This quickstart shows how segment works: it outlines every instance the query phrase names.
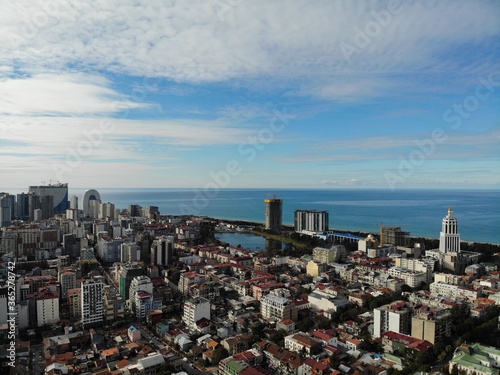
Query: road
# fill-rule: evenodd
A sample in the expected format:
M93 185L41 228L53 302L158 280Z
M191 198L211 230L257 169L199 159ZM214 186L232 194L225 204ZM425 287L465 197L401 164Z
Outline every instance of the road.
M145 326L141 325L140 327L141 329L141 333L142 337L148 341L148 342L152 342L157 348L161 349L166 347L161 341L156 338L156 336L151 333L147 330Z

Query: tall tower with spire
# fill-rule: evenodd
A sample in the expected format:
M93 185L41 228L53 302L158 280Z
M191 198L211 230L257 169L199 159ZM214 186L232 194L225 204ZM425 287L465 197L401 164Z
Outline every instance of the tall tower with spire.
M456 253L460 253L460 235L458 232L458 223L456 219L453 214L453 209L450 207L448 210L448 214L443 218L442 225L442 229L440 233L439 251L444 254L452 252Z

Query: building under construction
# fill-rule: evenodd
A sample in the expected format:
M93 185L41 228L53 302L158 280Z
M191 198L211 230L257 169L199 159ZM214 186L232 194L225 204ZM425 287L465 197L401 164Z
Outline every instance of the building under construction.
M392 244L396 246L410 247L410 232L401 230L401 227L388 227L380 226L380 244Z
M283 199L278 199L274 197L273 199L265 199L265 206L266 210L265 213L266 217L265 224L266 229L269 229L277 232L281 231L282 227L282 211Z

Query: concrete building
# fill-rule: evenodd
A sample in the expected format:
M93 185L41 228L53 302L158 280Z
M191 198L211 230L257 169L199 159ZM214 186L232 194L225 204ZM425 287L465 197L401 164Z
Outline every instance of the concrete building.
M302 332L293 334L289 335L284 338L284 344L285 348L293 352L298 353L305 353L307 357L319 353L322 349L322 342Z
M87 280L81 284L81 300L82 298L81 307L82 311L81 315L82 319L82 324L85 329L102 324L104 320L104 283L94 280Z
M50 195L41 195L31 194L28 196L29 204L29 217L30 221L38 221L48 219L54 216L54 196ZM40 213L36 216L41 216L40 220L36 220L35 215L36 211Z
M67 291L67 298L69 309L70 318L77 318L81 317L82 310L81 305L82 300L81 295L81 288L75 288Z
M446 337L450 337L451 333L451 316L450 312L446 310L432 309L427 306L422 306L414 312L416 314L412 317L411 336L417 338L428 341L434 345L439 342L443 342Z
M149 354L145 357L138 360L137 363L137 368L141 375L153 375L159 373L165 362L165 360L162 354L155 352Z
M132 279L130 284L129 291L129 295L130 297L134 296L137 291L143 291L149 293L153 293L153 285L150 278L148 276L140 275L142 276L137 276Z
M436 259L430 257L418 258L420 259L414 258L399 257L395 259L395 266L404 269L416 272L424 272L426 276L425 283L429 284L433 282L434 272L438 267L438 263Z
M84 217L94 218L98 218L98 206L101 202L100 195L96 190L92 189L85 191L82 201L83 201L83 205L82 210L83 208Z
M321 233L325 232L329 230L329 215L327 211L309 210L296 210L294 216L295 220L295 232L302 232L304 231L309 232L314 232Z
M5 193L0 193L0 227L6 227L10 225L15 216L15 196Z
M78 197L74 195L73 194L70 198L70 203L69 208L73 210L78 210Z
M312 260L307 263L306 273L311 276L314 277L318 277L319 275L327 270L327 264Z
M8 289L10 289L6 286L2 286L1 288L0 286L0 324L2 325L7 324L9 316L8 313Z
M59 314L59 296L55 293L49 289L45 289L39 293L36 298L37 324L40 328L41 326L58 323L60 319Z
M282 228L282 213L283 199L278 199L275 198L271 199L265 199L265 228L271 230L279 232Z
M178 286L179 291L183 294L187 296L191 295L190 294L190 285L197 284L201 284L205 282L206 280L206 275L193 271L194 272L185 272L180 275Z
M115 205L112 203L109 202L105 203L100 203L99 206L98 215L98 219L105 219L114 220L118 218L115 218Z
M348 299L341 297L316 289L308 295L308 301L311 307L318 311L321 310L325 312L324 315L331 315L335 312L341 310L350 305L350 303Z
M138 276L145 275L146 272L142 265L137 263L126 263L118 266L116 271L117 281L119 285L119 292L123 300L129 300L129 291L130 285L134 277Z
M141 259L141 250L139 246L135 243L131 242L125 242L121 244L121 257L120 261L123 263L133 262Z
M129 239L125 237L112 238L107 236L104 236L98 240L97 248L98 254L104 262L108 263L108 264L112 263L119 262L121 258L121 254L122 244L129 242Z
M459 299L463 299L473 303L481 294L481 289L476 289L455 285L446 284L441 282L435 282L430 284L430 292L443 296L447 296Z
M426 283L428 279L427 273L416 271L411 270L398 267L392 267L388 270L388 274L392 277L400 279L407 285L413 288L418 287L421 283L425 282Z
M59 273L59 279L61 290L61 296L62 300L66 300L67 298L67 292L68 290L76 288L77 284L76 283L76 271L71 269L65 269Z
M322 263L332 263L340 261L346 255L346 251L345 246L341 245L335 245L330 248L315 247L313 250L313 260Z
M118 292L114 286L110 285L104 285L104 298L105 320L110 321L124 316L125 308L125 303Z
M18 220L22 220L25 221L29 220L30 213L29 208L29 194L22 192L24 193L17 194L17 206L16 217Z
M374 309L373 313L374 315L374 328L373 337L376 338L381 337L384 332L390 331L409 335L411 330L411 326L412 308L404 301L396 301L396 302L379 307Z
M197 329L196 322L204 318L209 320L211 319L210 306L210 302L203 298L198 298L189 300L184 303L184 311L182 319L185 324L193 331Z
M151 247L151 262L156 265L162 265L166 266L172 264L173 260L173 256L174 238L173 236L162 236L155 239Z
M298 310L292 303L289 299L277 295L269 294L260 299L260 307L261 313L263 318L267 320L272 320L277 322L289 319L297 322Z
M153 294L142 290L138 290L132 295L131 293L131 304L133 313L137 319L142 320L146 319L148 312L154 310L161 310L162 304L160 299L155 299Z
M401 230L401 227L385 227L381 225L380 228L380 244L391 244L397 246L410 247L410 232Z
M458 231L458 223L456 219L453 214L453 209L450 207L447 214L442 221L442 229L440 233L439 251L442 253L450 253L448 252L456 253L460 253L460 235Z
M30 186L28 191L36 196L52 196L51 202L52 204L52 212L55 214L64 214L69 207L68 200L68 183L58 183L54 184L35 186Z
M450 375L455 368L466 373L468 375L476 374L477 375L500 375L500 349L494 347L478 344L480 343L474 343L472 344L463 344L455 350L453 357L449 363L449 367Z

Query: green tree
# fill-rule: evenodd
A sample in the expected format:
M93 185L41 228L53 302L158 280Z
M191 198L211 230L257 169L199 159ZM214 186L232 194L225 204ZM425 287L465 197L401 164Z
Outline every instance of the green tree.
M219 348L215 350L214 357L213 356L214 360L215 363L219 363L222 359L226 358L229 356L229 352L223 347L219 347Z

